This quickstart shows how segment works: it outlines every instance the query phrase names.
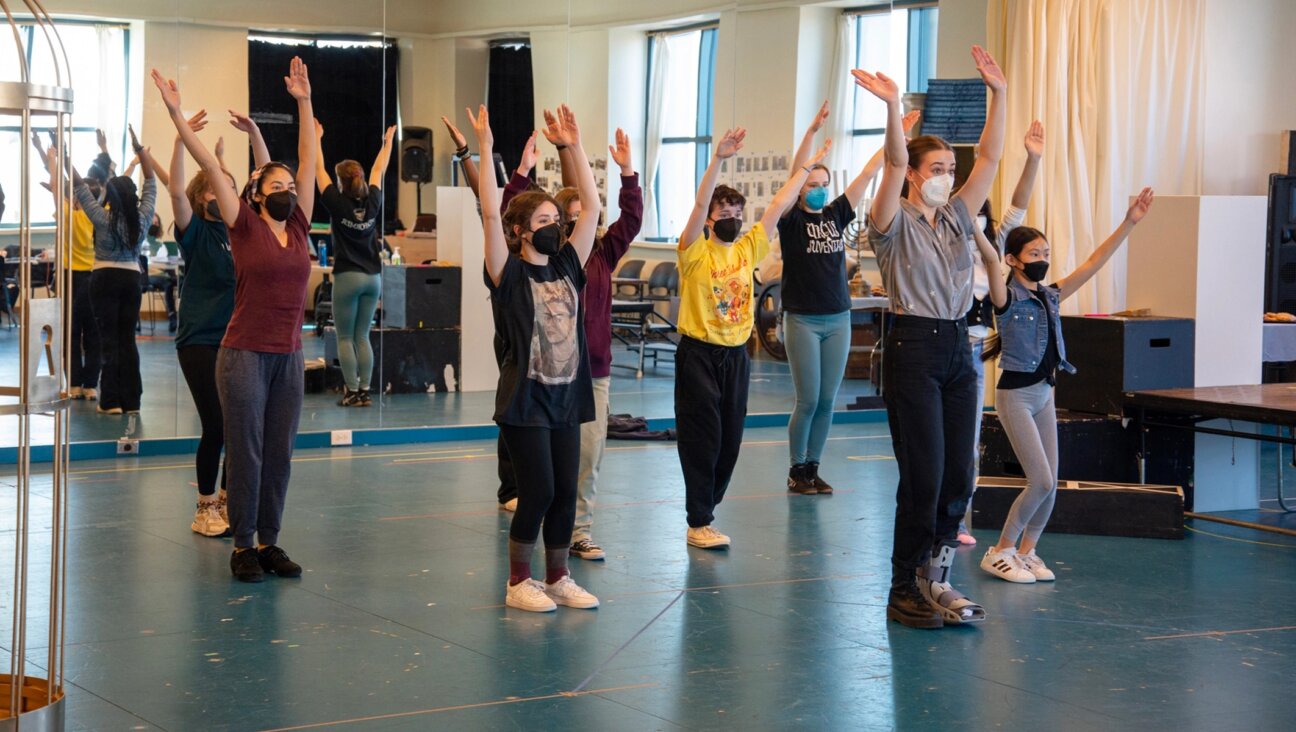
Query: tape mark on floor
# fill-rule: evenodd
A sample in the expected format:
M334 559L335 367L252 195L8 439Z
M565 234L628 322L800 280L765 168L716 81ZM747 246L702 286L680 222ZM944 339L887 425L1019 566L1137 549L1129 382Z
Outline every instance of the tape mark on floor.
M1280 626L1276 627L1260 628L1223 631L1210 631L1159 636L1148 636L1143 639L1147 641L1158 640L1181 639L1203 637L1217 637L1240 634L1249 634L1269 632L1276 632L1296 630L1296 626Z

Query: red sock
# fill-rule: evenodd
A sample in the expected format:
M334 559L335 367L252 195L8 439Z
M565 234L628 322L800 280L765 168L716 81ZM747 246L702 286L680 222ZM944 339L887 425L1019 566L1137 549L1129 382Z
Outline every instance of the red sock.
M510 560L510 572L509 585L514 586L532 578L531 577L530 561L518 561Z
M547 568L546 573L546 583L553 584L559 581L563 578L569 575L568 567L564 566L562 567L555 567Z

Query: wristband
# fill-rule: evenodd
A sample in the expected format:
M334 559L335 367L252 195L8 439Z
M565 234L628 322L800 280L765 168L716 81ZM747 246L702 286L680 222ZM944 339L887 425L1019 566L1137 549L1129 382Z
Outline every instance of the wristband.
M567 148L567 146L562 144L559 144L555 146L558 151L561 151Z
M461 160L467 158L469 155L469 148L466 144L455 151L455 156Z

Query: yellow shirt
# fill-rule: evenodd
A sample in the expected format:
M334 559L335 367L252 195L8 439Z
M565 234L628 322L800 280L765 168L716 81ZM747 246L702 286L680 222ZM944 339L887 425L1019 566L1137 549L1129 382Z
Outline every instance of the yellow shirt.
M73 209L71 216L71 224L72 236L71 269L75 271L89 271L93 269L94 261L94 231L92 222L83 210Z
M765 257L771 247L765 228L759 223L730 246L702 237L677 253L680 270L680 307L678 329L685 336L716 345L729 346L743 345L749 339L753 326L753 271L756 263Z

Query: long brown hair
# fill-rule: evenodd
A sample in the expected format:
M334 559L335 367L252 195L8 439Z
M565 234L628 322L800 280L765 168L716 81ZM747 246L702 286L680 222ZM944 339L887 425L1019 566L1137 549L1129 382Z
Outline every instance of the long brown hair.
M368 197L368 184L364 177L364 170L359 162L348 159L340 162L335 166L335 170L339 190L348 197L355 199L364 199Z
M541 190L528 190L512 198L503 216L503 225L506 243L511 254L520 255L521 247L521 235L514 232L514 227L519 227L522 233L530 231L530 220L536 209L546 202L553 204L558 213L560 226L564 225L566 220L565 210L554 197Z
M206 170L199 170L191 179L185 189L185 195L191 207L193 213L200 216L205 207L201 197L210 189L210 179ZM231 188L235 186L233 176L228 171L222 170L223 174L230 179Z

